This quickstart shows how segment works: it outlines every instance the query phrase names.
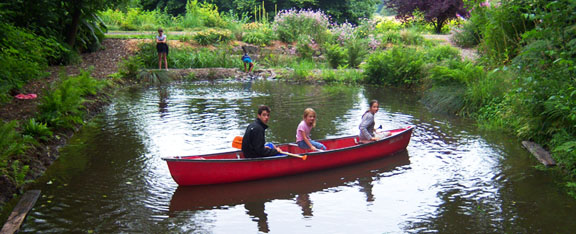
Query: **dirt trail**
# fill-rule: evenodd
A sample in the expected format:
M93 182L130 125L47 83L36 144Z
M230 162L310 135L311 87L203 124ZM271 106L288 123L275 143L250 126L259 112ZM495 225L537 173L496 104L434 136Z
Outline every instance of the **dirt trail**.
M478 54L477 54L475 49L471 48L462 48L452 41L452 34L444 35L446 34L426 34L422 35L427 39L432 40L437 40L441 42L441 44L451 45L452 46L460 50L463 58L466 59L473 61L477 61L475 60L478 59Z

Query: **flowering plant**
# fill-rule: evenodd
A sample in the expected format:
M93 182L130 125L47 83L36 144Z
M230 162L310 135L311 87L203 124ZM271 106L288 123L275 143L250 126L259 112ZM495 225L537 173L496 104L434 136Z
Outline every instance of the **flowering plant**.
M330 17L325 14L321 11L318 11L302 9L299 10L293 9L282 10L275 16L273 28L278 34L278 38L284 42L291 43L297 40L300 35L308 35L318 43L323 43L328 38L328 28L330 24Z

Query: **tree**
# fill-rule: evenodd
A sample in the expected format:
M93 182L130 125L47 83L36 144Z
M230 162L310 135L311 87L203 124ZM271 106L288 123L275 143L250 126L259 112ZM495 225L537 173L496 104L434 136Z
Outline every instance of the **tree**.
M11 13L7 17L7 21L12 23L16 26L29 29L38 34L47 37L53 37L68 44L71 48L86 49L86 44L91 44L91 40L99 40L96 36L101 30L96 13L129 0L29 0L25 1L21 0L8 0L4 6L6 11ZM82 46L77 46L77 39L82 40ZM88 29L89 33L84 32ZM84 38L78 38L79 36Z
M448 20L457 18L459 15L464 17L468 16L468 12L465 7L463 0L383 0L386 6L396 12L398 18L405 21L412 17L414 12L418 10L424 13L425 20L433 25L436 33L441 33L442 28Z

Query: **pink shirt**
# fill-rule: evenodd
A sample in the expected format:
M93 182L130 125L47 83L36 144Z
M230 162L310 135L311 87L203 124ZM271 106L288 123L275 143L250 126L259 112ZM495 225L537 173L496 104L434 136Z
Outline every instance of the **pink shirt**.
M307 125L304 120L302 121L301 121L297 128L296 138L296 142L299 142L304 140L301 135L300 132L301 131L303 131L308 138L310 138L310 134L312 127Z

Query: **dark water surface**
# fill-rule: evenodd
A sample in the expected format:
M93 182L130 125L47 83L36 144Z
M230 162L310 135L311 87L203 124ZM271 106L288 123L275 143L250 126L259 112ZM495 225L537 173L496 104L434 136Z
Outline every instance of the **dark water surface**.
M500 133L478 131L472 122L428 112L411 92L376 87L295 85L263 81L248 83L222 81L175 84L169 86L127 90L115 96L111 105L70 140L69 145L61 149L61 156L35 187L42 190L42 195L21 229L25 233L70 233L307 233L568 233L576 229L576 202L563 193L550 173L536 168L537 162L520 145L518 140ZM179 187L171 178L163 156L202 154L231 150L232 137L242 135L246 126L255 118L258 104L267 104L273 109L266 140L274 142L295 142L295 130L305 107L315 108L318 114L318 123L311 136L315 139L357 134L361 114L366 110L370 99L379 99L381 107L375 121L388 129L412 125L416 127L407 151L384 159L325 171L259 181L211 186Z

